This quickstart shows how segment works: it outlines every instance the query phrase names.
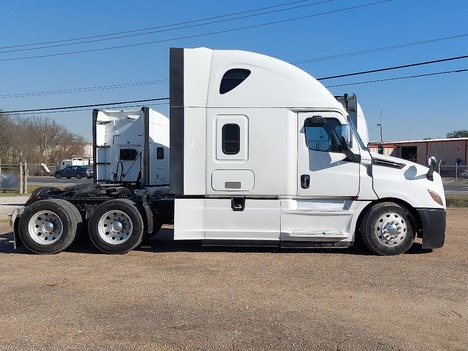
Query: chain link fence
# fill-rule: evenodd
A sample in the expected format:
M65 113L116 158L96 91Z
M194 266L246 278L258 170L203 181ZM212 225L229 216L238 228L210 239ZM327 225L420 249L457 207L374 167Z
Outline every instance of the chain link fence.
M468 181L468 166L464 165L439 165L439 169L438 171L442 178L448 180L464 180Z
M0 164L0 192L6 193L8 191L16 191L22 194L27 193L27 165L25 164L8 165Z

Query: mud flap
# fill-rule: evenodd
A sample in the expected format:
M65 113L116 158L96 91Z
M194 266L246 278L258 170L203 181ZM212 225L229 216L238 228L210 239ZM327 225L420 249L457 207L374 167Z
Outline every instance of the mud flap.
M24 245L19 235L19 220L21 215L23 211L23 209L14 209L11 215L10 214L10 219L9 223L10 225L13 229L13 235L14 249L16 249Z

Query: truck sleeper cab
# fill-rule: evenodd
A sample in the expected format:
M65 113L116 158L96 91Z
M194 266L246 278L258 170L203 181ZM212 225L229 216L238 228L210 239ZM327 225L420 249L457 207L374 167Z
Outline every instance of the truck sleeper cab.
M412 244L416 235L422 236L424 249L440 247L444 242L445 218L444 193L440 177L435 173L432 181L427 178L427 167L382 155L371 154L366 147L367 129L364 116L354 96L334 97L322 84L300 69L277 59L245 51L171 48L171 193L175 194L175 239L201 239L205 244L264 245L288 247L350 247L360 233L366 245L376 253L386 255L404 253ZM359 129L366 141L360 140Z
M335 98L321 83L297 67L271 57L246 51L172 48L170 54L170 185L168 194L143 187L131 190L118 184L110 186L98 185L90 189L59 192L36 193L34 198L16 223L15 238L19 238L33 251L41 253L57 253L71 244L80 225L86 227L93 242L100 250L110 253L123 253L136 247L144 237L144 232L155 233L160 224L174 219L174 240L200 240L207 245L262 245L286 247L351 247L359 234L369 250L381 255L394 255L406 252L417 237L422 237L422 248L429 249L442 247L445 234L445 200L441 178L434 170L433 164L428 168L405 160L372 153L366 147L368 141L365 117L354 95Z

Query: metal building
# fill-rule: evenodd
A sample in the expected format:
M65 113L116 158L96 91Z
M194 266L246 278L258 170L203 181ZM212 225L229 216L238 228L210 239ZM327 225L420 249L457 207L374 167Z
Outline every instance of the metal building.
M424 140L402 141L386 142L382 143L383 147L383 154L398 157L422 164L426 164L429 156L435 156L439 162L439 166L444 170L457 169L461 170L467 168L468 148L468 138L451 138L449 139L430 139ZM369 144L371 151L378 152L379 143L374 142Z

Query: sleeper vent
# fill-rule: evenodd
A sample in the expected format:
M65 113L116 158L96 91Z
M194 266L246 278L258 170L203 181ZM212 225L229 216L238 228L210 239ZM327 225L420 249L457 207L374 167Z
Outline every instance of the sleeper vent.
M223 75L220 86L220 91L219 89L220 94L224 94L232 90L241 84L251 73L251 71L246 69L241 69L235 68L237 69L230 69Z

